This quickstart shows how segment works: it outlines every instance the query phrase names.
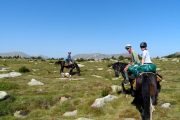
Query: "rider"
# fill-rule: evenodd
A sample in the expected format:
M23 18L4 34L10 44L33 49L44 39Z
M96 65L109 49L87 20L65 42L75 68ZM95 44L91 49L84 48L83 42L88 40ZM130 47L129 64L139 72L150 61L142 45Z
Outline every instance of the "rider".
M129 79L128 74L127 72L129 67L134 64L140 63L139 58L135 51L133 50L131 45L129 44L128 43L125 47L125 48L129 53L130 55L131 53L131 61L124 69L124 71L126 79L124 80L124 84L128 84L129 83Z
M152 63L149 52L147 49L147 43L145 42L141 42L140 45L140 47L142 51L142 59L141 63L142 65L145 64L152 64Z
M68 55L66 60L69 65L73 63L72 57L71 56L71 52L68 52Z

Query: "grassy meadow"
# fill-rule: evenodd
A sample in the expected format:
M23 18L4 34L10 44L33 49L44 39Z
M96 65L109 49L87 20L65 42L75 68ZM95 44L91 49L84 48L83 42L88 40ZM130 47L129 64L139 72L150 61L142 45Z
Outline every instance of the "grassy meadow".
M8 99L0 101L0 120L17 120L21 119L30 120L74 120L81 117L89 118L95 120L123 120L126 118L134 118L137 120L141 120L140 114L135 106L131 105L133 98L129 95L111 93L119 98L108 103L101 108L97 109L91 108L92 103L98 98L102 97L102 94L106 91L111 94L110 87L113 85L119 85L122 80L122 77L114 81L114 73L111 68L108 67L109 64L113 63L113 61L107 61L91 62L87 61L78 63L84 65L84 67L81 67L81 76L75 75L71 77L77 80L61 80L59 72L59 66L55 65L53 60L36 60L14 59L0 59L0 66L10 68L6 71L0 71L0 74L7 73L14 71L18 72L20 67L24 66L30 70L30 72L22 73L22 76L11 78L0 78L0 91L6 91L10 96ZM153 114L153 120L180 120L180 115L179 117L180 109L180 62L169 60L165 61L158 59L153 59L154 62L160 69L159 73L164 77L163 81L161 82L162 88L158 100L158 104L155 108L157 109ZM18 118L14 117L13 113L20 110L24 110L29 114L24 118ZM44 83L44 86L28 86L28 82L33 78ZM63 114L68 111L72 111L77 109L77 116L73 117L64 117ZM162 103L169 103L172 105L167 109L161 108ZM64 96L70 98L64 102L60 102L60 98ZM91 75L95 75L102 76L98 78Z

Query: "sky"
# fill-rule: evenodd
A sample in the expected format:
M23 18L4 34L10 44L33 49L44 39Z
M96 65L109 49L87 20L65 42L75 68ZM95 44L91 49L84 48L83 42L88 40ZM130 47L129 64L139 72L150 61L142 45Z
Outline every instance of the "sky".
M166 55L180 51L180 0L0 0L0 53L18 51L24 52L31 55L43 55L51 57L62 57L66 56L68 51L72 51L72 55L83 53L98 53L111 54L124 53L128 52L124 48L126 44L131 44L136 52L140 53L142 52L139 47L139 44L144 41L148 43L148 49L152 57Z

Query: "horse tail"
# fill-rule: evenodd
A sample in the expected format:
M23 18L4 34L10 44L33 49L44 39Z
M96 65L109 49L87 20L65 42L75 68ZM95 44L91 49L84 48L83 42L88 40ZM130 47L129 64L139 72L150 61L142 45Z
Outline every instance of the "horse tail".
M143 73L142 76L142 89L143 105L143 116L144 120L150 119L151 113L151 104L154 104L156 103L157 95L157 86L156 75L153 73ZM152 103L151 102L152 100Z

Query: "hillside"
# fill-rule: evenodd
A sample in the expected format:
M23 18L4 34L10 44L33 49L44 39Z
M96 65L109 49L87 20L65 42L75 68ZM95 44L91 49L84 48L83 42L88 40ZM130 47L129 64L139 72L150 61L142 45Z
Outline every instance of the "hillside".
M120 57L119 56L127 57L130 55L126 54L105 54L97 53L94 53L90 54L78 54L72 57L75 59L81 58L86 59L93 59L98 60L106 58L112 58L114 56L116 58Z
M115 79L114 77L114 73L111 68L107 67L112 61L80 62L81 66L81 76L74 75L71 79L65 78L61 78L59 72L59 66L54 65L52 60L48 61L48 60L43 61L39 60L30 60L16 59L8 59L6 60L0 59L0 66L7 68L5 69L1 69L0 74L4 74L13 71L17 71L23 66L25 66L31 71L27 73L22 73L22 75L18 77L6 78L0 78L0 91L5 91L9 94L9 98L4 100L0 100L0 120L16 120L22 118L15 117L14 114L21 110L24 115L25 119L28 120L74 120L80 118L87 118L95 120L123 120L127 118L133 118L137 120L140 120L141 118L140 114L136 108L136 107L131 104L133 97L129 95L113 93L111 90L111 85L118 85L122 82L122 77ZM180 62L169 59L165 61L160 59L154 59L153 62L158 66L159 72L164 78L161 83L162 89L159 95L158 103L153 114L153 120L180 120L179 112L180 114L180 90L179 92L180 84L179 80L180 78ZM102 108L96 109L91 107L92 103L98 98L99 98L108 93L119 97L115 100L105 104ZM38 86L29 86L28 84L33 78L43 83ZM76 110L76 115L70 117L62 116L67 112ZM165 103L169 103L171 104L170 108L165 109L160 106ZM66 73L69 70L65 69ZM125 86L128 88L130 86Z
M18 56L26 58L29 58L31 56L23 52L9 52L7 53L0 53L0 56L3 57L9 57Z
M180 52L178 52L165 56L165 58L180 58Z

